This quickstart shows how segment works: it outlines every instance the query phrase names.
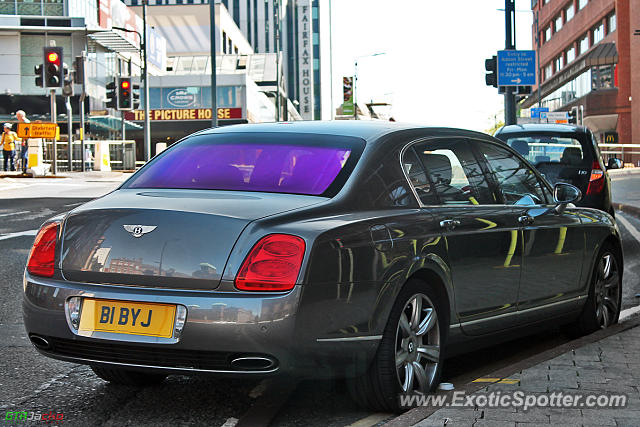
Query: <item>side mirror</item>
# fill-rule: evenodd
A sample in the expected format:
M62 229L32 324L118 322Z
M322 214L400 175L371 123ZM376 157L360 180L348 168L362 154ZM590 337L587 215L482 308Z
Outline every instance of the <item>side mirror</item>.
M620 159L615 158L611 157L613 158L609 158L607 164L607 169L619 169L622 167L622 163Z
M566 208L568 204L572 203L577 202L582 198L582 194L580 190L576 187L570 184L566 183L557 183L554 187L554 200L557 205L555 209L557 213L562 213Z

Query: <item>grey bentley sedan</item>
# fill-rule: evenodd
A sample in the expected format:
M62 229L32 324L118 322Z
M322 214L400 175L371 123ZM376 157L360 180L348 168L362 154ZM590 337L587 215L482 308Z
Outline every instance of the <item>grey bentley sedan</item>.
M573 206L582 196L576 187L560 183L553 188L516 151L490 136L469 131L378 122L304 122L234 126L202 131L184 139L158 155L113 192L45 222L37 235L24 274L24 319L29 338L42 355L91 366L96 375L112 383L145 385L162 381L169 374L207 374L249 377L279 374L348 378L353 395L361 404L377 410L400 411L399 394L430 391L437 387L445 358L476 346L562 324L574 334L585 334L618 322L623 260L619 230L611 216L601 211Z

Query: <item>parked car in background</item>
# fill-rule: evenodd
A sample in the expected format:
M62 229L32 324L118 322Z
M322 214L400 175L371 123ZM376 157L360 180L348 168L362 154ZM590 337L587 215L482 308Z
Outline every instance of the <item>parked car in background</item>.
M614 216L614 210L612 206L610 179L596 141L590 130L582 126L559 124L524 124L504 126L496 132L495 137L503 141L513 148L537 168L552 185L561 182L572 184L581 190L583 197L578 206L597 208Z
M572 207L581 198L578 188L559 182L553 190L540 174L512 148L485 134L455 129L427 128L383 122L349 122L345 121L242 125L206 130L185 138L151 160L115 191L46 222L36 236L24 275L24 323L30 340L44 356L90 365L98 376L113 383L143 385L161 381L169 374L207 374L247 378L278 374L348 378L355 400L377 411L400 411L398 394L433 391L438 385L445 357L544 328L566 325L579 334L616 324L620 310L623 258L618 228L610 216L598 210Z

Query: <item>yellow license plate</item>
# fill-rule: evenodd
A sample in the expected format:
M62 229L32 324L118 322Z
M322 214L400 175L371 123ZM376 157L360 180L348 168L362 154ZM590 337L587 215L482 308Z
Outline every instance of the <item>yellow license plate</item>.
M85 298L83 302L79 330L85 332L106 332L172 338L175 321L176 305L153 303L144 303L97 299Z

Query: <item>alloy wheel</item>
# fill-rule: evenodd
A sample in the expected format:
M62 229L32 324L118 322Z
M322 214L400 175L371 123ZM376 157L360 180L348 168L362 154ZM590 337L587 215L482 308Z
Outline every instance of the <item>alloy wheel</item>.
M594 287L595 296L596 316L599 327L603 329L614 323L619 310L620 290L620 278L617 260L612 253L607 252L602 255L599 261L596 273L596 279Z
M408 299L402 311L398 322L396 334L396 351L395 360L397 377L403 393L409 393L414 391L427 392L431 389L440 361L440 334L438 322L438 314L434 305L426 295L419 293Z

